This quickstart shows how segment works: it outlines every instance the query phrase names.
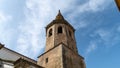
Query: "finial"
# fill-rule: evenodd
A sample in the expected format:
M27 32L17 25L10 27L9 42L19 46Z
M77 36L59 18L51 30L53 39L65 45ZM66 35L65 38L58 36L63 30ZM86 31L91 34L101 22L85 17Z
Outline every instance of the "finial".
M59 9L59 14L61 14L60 10Z
M56 17L57 21L58 19L61 20L59 19L64 19L60 11L59 9L58 14Z

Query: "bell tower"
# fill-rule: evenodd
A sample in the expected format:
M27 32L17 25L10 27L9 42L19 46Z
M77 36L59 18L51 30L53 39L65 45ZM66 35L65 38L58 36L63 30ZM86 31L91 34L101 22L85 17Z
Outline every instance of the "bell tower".
M76 43L74 33L75 29L65 20L60 11L59 9L59 12L55 19L56 20L54 20L49 24L46 26L46 34L47 32L46 41L46 47L45 51L47 51L52 48L59 44L60 43L64 43L66 45L75 52L77 53Z
M78 51L76 46L76 42L74 34L75 30L72 26L72 25L67 22L62 15L60 11L59 9L59 11L55 19L56 20L54 20L46 26L46 42L45 53L44 53L38 57L38 64L46 68L85 68L85 65L83 57L78 54Z

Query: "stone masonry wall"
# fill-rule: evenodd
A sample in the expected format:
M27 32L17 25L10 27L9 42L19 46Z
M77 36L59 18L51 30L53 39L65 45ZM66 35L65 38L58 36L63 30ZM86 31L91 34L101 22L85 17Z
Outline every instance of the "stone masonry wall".
M60 45L54 48L48 52L45 53L38 58L38 60L37 64L46 68L63 68L62 64L63 66L62 61L62 45Z
M84 59L75 53L70 49L65 46L63 46L63 67L66 68L85 68L85 66Z
M54 34L55 28L54 30L55 26L54 25L52 26L48 29L46 35L47 33L46 38L46 47L45 51L47 51L52 48L54 47ZM52 29L52 34L49 38L49 30Z

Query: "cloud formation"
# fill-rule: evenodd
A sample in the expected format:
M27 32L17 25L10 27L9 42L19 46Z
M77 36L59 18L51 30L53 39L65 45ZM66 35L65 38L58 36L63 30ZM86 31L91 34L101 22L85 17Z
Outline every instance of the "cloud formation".
M116 24L112 26L112 27L107 29L103 28L97 28L99 29L92 31L94 32L90 32L92 33L88 35L93 39L91 39L87 48L85 52L85 57L88 57L89 54L93 52L91 51L93 51L97 50L95 49L99 47L105 47L103 48L108 49L114 46L118 46L120 43L120 38L119 40L120 36L119 33L120 35L119 27L120 29L119 24L116 23Z
M39 0L40 1L36 0L26 0L26 5L24 10L25 18L27 20L23 21L25 23L21 23L19 27L20 32L17 42L17 50L21 53L31 57L34 58L40 54L42 48L44 48L45 44L45 31L44 27L52 20L54 19L56 14L59 9L64 13L66 13L72 10L76 10L71 12L67 15L67 19L71 21L74 24L78 23L79 22L73 22L72 20L74 19L75 21L75 17L79 15L81 15L87 12L95 12L104 10L105 8L110 2L111 1L107 2L104 0L88 0L84 2L81 4L76 4L78 1L71 0L67 1L54 0L54 1L47 0L43 1ZM79 23L79 25L76 29L87 27L88 23L80 22L82 23ZM95 45L92 45L92 46L88 48L87 53L88 53L95 49ZM104 7L103 4L105 4ZM107 4L104 3L109 3ZM73 25L75 26L77 25Z
M85 53L85 57L87 57L92 51L96 50L97 46L97 44L95 42L91 41L87 48Z
M26 0L26 6L24 12L26 17L24 18L27 20L23 21L25 23L22 23L19 27L19 29L21 32L19 35L17 42L17 50L21 53L25 55L30 56L33 58L37 58L35 57L38 56L41 52L41 48L42 50L45 46L45 28L44 28L49 22L55 18L55 15L57 15L58 8L59 10L60 8L64 9L69 6L67 5L69 4L64 4L67 2L65 1L59 1L59 5L57 5L58 1L54 1L54 2L48 0L44 1L30 0ZM53 10L54 7L54 12ZM34 56L33 54L34 52ZM63 7L65 8L62 8Z
M8 15L7 15L1 11L0 12L0 24L3 24L8 21L12 19L12 16Z
M65 15L65 19L67 19L70 23L71 24L78 30L82 28L86 28L87 27L90 25L88 21L86 19L82 19L83 16L87 16L86 13L96 13L100 11L104 11L105 8L106 10L109 4L110 4L112 0L107 1L105 0L87 0L81 1L83 0L78 1L72 0L67 1L61 0L38 0L25 0L25 5L23 9L24 9L24 14L25 18L20 22L19 22L16 27L16 22L13 22L10 24L12 19L12 22L13 20L11 15L5 13L0 11L0 40L1 42L11 46L13 48L17 51L23 54L31 57L32 58L36 58L36 56L40 55L40 54L45 46L45 29L44 27L54 19L57 14L59 9L60 9L63 15ZM88 53L93 52L91 51L95 50L95 44L94 46L91 42L90 45L92 47L88 47L87 52ZM17 38L17 47L15 42L15 44L13 47L11 43L9 42L14 41L16 41ZM0 0L0 6L3 1L5 5L8 1L4 0ZM16 29L13 29L11 25L12 25L14 24ZM13 37L16 37L16 39L13 39ZM15 34L15 31L18 31L18 33L16 32ZM6 40L7 42L7 43L5 42ZM7 27L10 26L9 28ZM21 14L23 14L22 12ZM17 10L16 11L17 13ZM119 31L119 28L118 29ZM100 33L99 34L100 36Z
M7 24L10 24L11 19L12 21L12 16L5 13L1 11L0 12L0 26L1 24L0 29L0 39L1 43L5 44L5 40L7 44L10 44L10 39L12 36L12 32L13 30L12 29L8 29L8 28ZM10 23L7 23L8 21Z

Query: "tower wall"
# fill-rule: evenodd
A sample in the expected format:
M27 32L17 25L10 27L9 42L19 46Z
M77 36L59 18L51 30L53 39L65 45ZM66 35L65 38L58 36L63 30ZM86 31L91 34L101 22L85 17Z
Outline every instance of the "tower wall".
M56 24L55 24L47 29L46 32L47 33L46 38L46 47L45 51L47 51L57 45L62 42L63 43L73 50L74 52L78 53L76 45L76 42L73 29L68 26L69 25L63 24L58 23ZM62 27L62 33L58 33L58 28L61 27ZM49 33L52 28L52 34L53 35L49 36Z
M46 68L63 68L63 66L62 62L63 64L62 59L62 45L58 45L60 46L57 46L51 50L47 52L46 52L38 58L38 60L37 64ZM48 58L48 59L47 60L47 58Z
M85 66L84 59L80 56L67 47L65 46L63 46L62 48L63 52L62 50L63 54L63 68L85 68Z
M54 43L55 41L55 46L61 43L61 42L67 45L68 43L67 42L67 38L66 29L64 28L66 28L64 24L55 24L55 38L53 39L55 39ZM60 27L62 27L62 33L58 33L58 27L62 26Z
M54 47L54 39L55 35L54 37L55 33L55 25L51 26L51 27L47 29L46 34L46 47L45 51L47 51L52 48ZM51 28L52 30L52 34L53 35L49 36L49 32Z
M67 44L70 49L71 49L76 53L78 53L78 50L77 50L75 37L73 29L69 26L66 25L66 29L67 37L67 43L69 44Z
M47 52L46 52L39 57L38 60L37 64L46 68L85 68L85 65L83 57L80 56L73 51L71 50L73 49L68 48L64 43L60 43L60 44L53 48Z

